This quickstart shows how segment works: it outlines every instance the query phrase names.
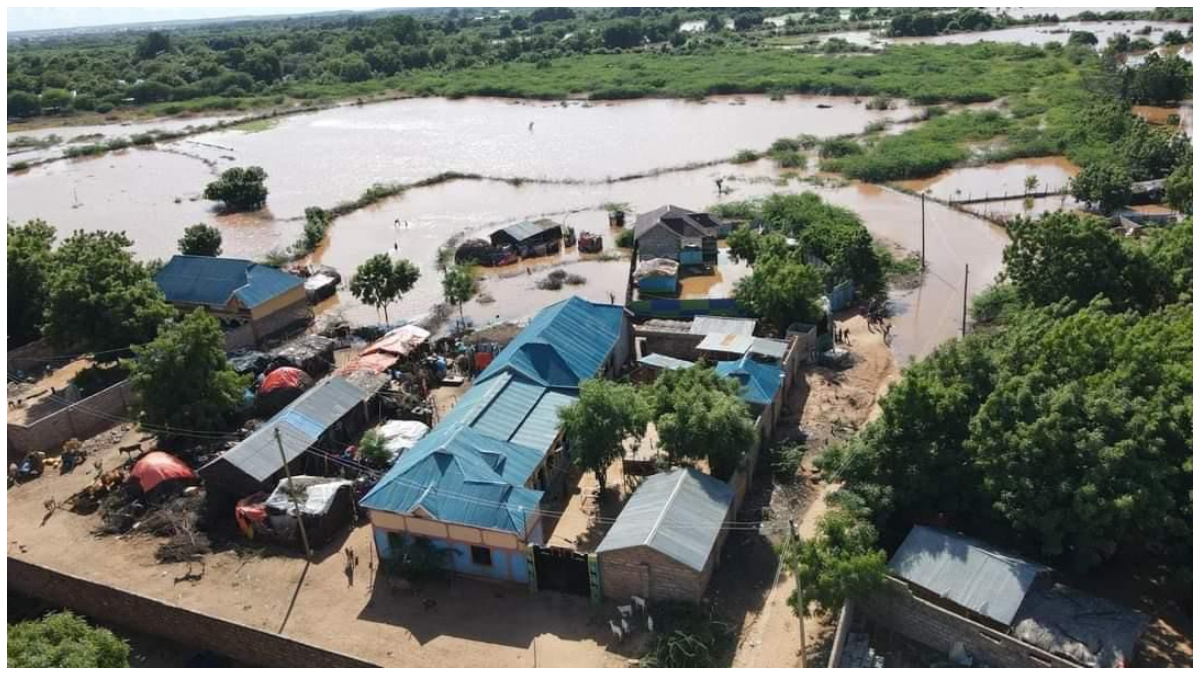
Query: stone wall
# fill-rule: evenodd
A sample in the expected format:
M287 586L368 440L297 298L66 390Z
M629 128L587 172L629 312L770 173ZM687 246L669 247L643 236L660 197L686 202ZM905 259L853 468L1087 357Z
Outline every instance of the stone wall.
M9 462L13 461L35 451L57 453L65 441L71 438L83 440L112 427L127 416L127 410L132 401L130 380L124 380L89 397L30 423L24 424L8 424L7 433Z
M276 667L375 667L371 663L299 642L283 636L185 609L162 601L97 583L9 557L7 567L9 588L38 599L73 610L102 622L111 623L201 649L213 651L250 665Z
M915 596L903 582L889 577L884 589L868 597L856 601L854 613L861 618L893 631L945 654L949 653L956 643L962 643L977 664L981 662L993 667L1016 668L1079 667L1074 663L1020 641L1013 637Z

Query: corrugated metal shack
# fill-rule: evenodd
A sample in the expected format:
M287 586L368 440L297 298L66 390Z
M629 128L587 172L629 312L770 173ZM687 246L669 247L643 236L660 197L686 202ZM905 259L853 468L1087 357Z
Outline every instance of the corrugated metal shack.
M516 249L522 257L545 255L559 250L563 234L561 224L547 219L541 219L536 221L524 221L507 226L492 233L490 237L491 243L495 246L510 246Z
M667 473L651 476L638 487L596 550L604 596L614 600L627 601L633 595L656 600L700 601L717 563L726 532L724 526L733 507L734 491L728 484L691 468L679 468Z
M322 473L325 463L320 457L306 451L315 446L321 451L336 454L370 423L370 416L367 404L376 391L371 386L354 383L342 376L333 376L323 380L298 398L231 449L201 467L199 471L210 493L221 493L228 497L242 497L258 491L269 491L283 474L283 459L274 434L277 429L280 433L284 455L295 473Z

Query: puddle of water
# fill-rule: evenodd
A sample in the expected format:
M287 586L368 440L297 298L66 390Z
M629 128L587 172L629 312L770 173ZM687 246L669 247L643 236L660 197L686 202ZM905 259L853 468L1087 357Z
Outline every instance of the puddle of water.
M1147 106L1133 106L1133 112L1152 124L1159 125L1166 125L1170 123L1170 115L1177 115L1179 119L1178 129L1191 136L1193 135L1192 122L1192 105L1189 101L1182 104L1177 108L1173 107Z
M1019 195L1025 193L1025 179L1031 175L1038 177L1037 193L1064 188L1070 179L1079 172L1079 168L1064 157L1043 157L1022 159L982 166L951 169L926 179L899 181L897 185L916 192L928 191L933 197L949 200L959 200L1006 194Z

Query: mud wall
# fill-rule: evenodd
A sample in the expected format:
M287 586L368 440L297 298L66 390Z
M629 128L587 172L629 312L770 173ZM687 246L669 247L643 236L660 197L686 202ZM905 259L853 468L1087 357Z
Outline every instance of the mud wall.
M278 635L189 610L155 599L96 583L9 557L7 566L9 587L22 593L103 621L121 625L137 631L223 654L238 661L259 666L286 667L375 667L371 663L342 654L325 650Z
M86 439L117 424L124 416L132 400L130 380L124 380L87 398L27 424L7 424L8 455L11 462L33 451L57 453L65 441L71 438Z

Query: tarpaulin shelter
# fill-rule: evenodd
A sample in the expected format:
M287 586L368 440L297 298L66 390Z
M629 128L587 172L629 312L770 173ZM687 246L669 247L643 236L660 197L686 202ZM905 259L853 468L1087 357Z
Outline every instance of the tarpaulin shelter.
M269 372L258 387L255 403L257 413L262 416L270 416L277 412L300 396L305 391L311 388L313 384L312 378L305 372L295 367L283 366Z
M130 474L130 479L137 483L144 493L149 493L165 482L172 481L184 481L193 482L198 480L197 474L181 460L174 456L162 451L154 451L147 454L137 461Z
M392 420L379 427L378 432L384 440L384 448L391 453L393 459L400 456L404 451L412 447L430 431L429 427L420 421L412 420Z
M406 325L390 331L377 341L368 346L362 353L364 356L376 353L390 353L402 357L407 356L428 340L431 335L429 331L415 325Z
M312 476L294 476L290 481L286 478L280 479L272 493L264 498L262 493L240 500L235 512L239 526L248 537L265 539L291 544L300 542L297 512L288 485L295 490L300 509L299 517L303 519L310 546L318 546L328 541L350 520L353 508L352 480Z

